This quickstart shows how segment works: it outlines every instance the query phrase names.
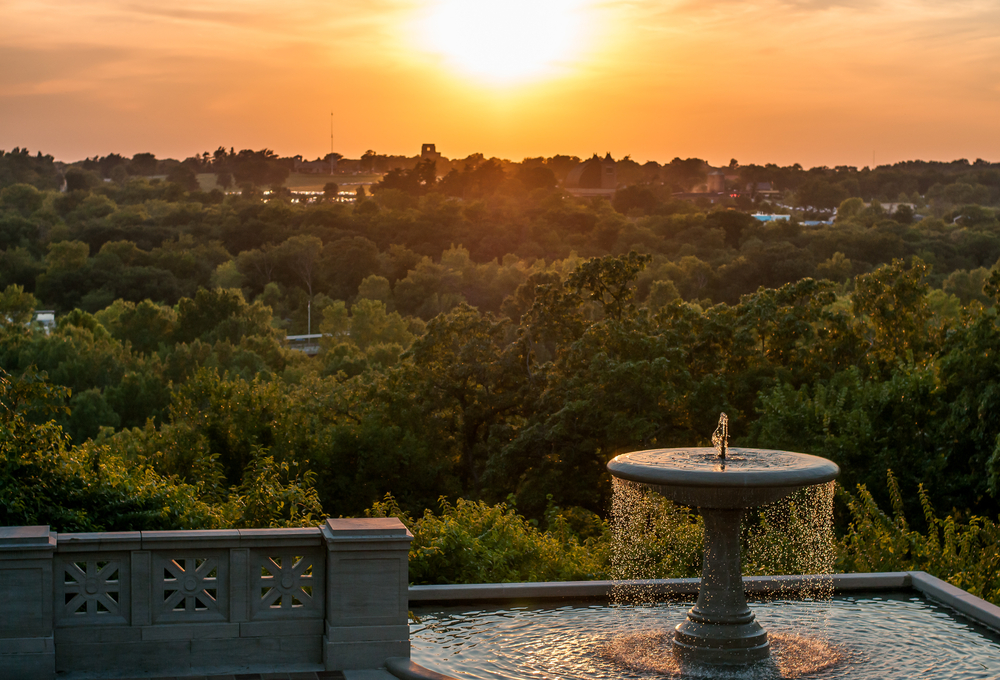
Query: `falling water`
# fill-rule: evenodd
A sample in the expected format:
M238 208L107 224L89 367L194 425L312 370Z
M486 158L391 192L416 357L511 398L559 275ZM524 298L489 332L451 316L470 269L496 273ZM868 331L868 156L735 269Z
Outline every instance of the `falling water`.
M835 548L832 517L834 482L803 488L772 504L747 510L744 520L742 561L744 575L772 575L785 574L810 575L804 585L794 584L794 593L787 589L771 592L769 598L795 596L813 599L828 599L832 594L832 575L835 558ZM697 511L673 504L640 484L614 478L611 523L613 543L611 572L614 580L657 579L700 576L703 544L702 523ZM624 585L615 590L615 601L626 602L648 601L627 592Z
M666 500L643 485L613 477L613 494L611 518L612 544L611 577L620 582L613 587L611 601L617 604L634 604L662 599L662 594L627 581L700 576L703 546L703 527L701 519L695 512Z
M836 556L833 526L833 502L835 481L801 489L772 504L748 511L743 526L743 575L771 575L784 574L809 575L805 581L789 586L782 584L766 595L765 599L797 597L805 599L829 600L833 593L832 575Z

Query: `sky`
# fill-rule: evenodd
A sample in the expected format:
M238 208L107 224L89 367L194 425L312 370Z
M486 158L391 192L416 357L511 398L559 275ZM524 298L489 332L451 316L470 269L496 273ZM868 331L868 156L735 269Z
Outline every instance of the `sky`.
M219 147L250 148L315 158L334 150L354 159L369 149L386 154L417 155L422 143L433 143L449 159L477 152L512 160L557 154L630 156L637 161L698 157L720 166L729 162L865 166L909 160L1000 159L1000 3L995 0L507 0L199 0L0 0L0 149L26 148L69 161L115 152L127 156L144 151L179 159Z

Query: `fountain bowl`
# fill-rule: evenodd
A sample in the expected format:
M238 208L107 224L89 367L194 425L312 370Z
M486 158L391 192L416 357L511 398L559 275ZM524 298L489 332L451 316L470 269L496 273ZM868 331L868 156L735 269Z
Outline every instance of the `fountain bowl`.
M717 449L710 447L695 448L653 449L622 454L611 460L606 467L617 478L646 485L672 502L691 507L725 509L744 509L772 503L802 487L830 482L839 475L839 467L832 461L807 454L765 449L728 447L726 459L721 459Z

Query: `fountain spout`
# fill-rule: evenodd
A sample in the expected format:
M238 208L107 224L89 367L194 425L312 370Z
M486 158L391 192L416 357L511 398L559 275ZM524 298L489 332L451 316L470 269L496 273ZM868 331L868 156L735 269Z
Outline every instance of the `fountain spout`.
M728 416L723 411L720 415L718 426L712 436L712 442L718 453L718 457L725 463L728 446Z

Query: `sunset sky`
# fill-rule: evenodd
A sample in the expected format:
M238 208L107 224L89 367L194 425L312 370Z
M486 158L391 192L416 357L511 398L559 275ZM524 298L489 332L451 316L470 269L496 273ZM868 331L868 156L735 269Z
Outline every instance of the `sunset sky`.
M713 162L868 166L905 160L1000 159L1000 4L994 0L762 0L758 1L584 0L283 0L172 0L0 0L0 150L26 146L68 161L98 154L152 152L161 157L182 158L218 147L270 148L282 155L320 156L330 151L331 111L336 151L355 158L368 149L387 154L417 155L421 143L432 142L449 159L476 152L517 160L528 156L612 154L641 161L696 156Z

